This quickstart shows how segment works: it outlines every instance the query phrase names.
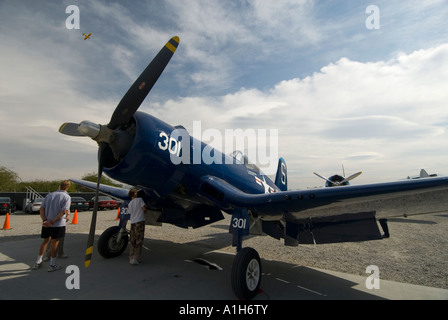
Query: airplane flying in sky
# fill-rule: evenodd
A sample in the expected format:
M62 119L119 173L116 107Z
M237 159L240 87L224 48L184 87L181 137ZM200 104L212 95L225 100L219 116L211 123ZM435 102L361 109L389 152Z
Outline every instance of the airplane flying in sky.
M377 222L391 216L428 212L428 206L415 195L448 189L448 177L442 177L364 185L304 190L288 190L286 161L279 158L276 176L274 180L265 175L240 152L227 155L190 136L182 126L172 126L150 115L137 110L167 65L179 44L179 37L173 37L165 45L126 93L114 111L108 125L101 125L86 121L79 123L65 123L58 129L61 133L71 136L87 136L98 142L98 183L72 179L74 182L96 190L96 198L100 192L128 201L128 190L99 184L103 171L110 177L123 183L137 187L144 192L144 198L152 218L145 223L168 223L184 228L197 228L224 219L223 213L231 215L229 230L233 235L233 245L238 250L232 267L231 282L234 293L238 298L251 299L258 293L262 272L260 257L256 250L248 247L243 248L243 237L249 235L268 235L277 239L284 239L284 245L314 244L375 240L383 238ZM98 250L103 257L115 257L125 250L129 238L121 220L119 226L113 226L103 233L98 242ZM98 205L95 201L87 247L85 266L89 266L92 255ZM216 161L209 163L202 158L194 159L197 150L211 154ZM398 207L392 202L398 197L406 199Z

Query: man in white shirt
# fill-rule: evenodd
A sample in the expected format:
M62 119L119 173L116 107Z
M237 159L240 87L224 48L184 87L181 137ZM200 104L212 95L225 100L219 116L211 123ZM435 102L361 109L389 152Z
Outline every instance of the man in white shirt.
M41 233L41 238L44 239L40 247L37 259L33 269L35 270L39 269L42 263L42 257L47 245L50 243L50 265L47 272L57 271L63 267L56 265L56 256L59 243L59 239L65 237L66 222L69 218L71 198L67 191L70 187L70 180L65 180L60 183L58 190L47 195L42 203L40 207L40 216L43 222Z
M127 211L130 215L131 230L130 233L130 253L129 257L131 265L136 265L140 263L141 247L142 249L143 244L145 229L145 212L147 208L143 199L139 196L137 191L133 189L129 191L129 195L132 199L129 204Z

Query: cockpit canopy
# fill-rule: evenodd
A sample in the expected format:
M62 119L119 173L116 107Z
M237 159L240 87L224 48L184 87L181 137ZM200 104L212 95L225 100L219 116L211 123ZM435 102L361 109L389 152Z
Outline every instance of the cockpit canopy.
M239 150L236 150L229 155L234 158L236 161L236 163L244 164L246 168L259 174L260 172L260 170L256 164L250 163L248 158L243 152Z

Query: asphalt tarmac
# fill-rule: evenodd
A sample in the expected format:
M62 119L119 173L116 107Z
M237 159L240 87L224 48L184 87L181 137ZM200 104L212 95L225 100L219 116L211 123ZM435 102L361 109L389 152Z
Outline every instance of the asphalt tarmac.
M0 243L0 300L40 299L45 300L55 299L72 300L113 300L117 299L136 300L142 299L173 300L236 300L231 288L230 277L234 255L220 250L213 250L189 244L179 244L168 241L145 239L142 265L133 266L128 263L127 251L120 257L106 260L99 255L95 248L92 262L89 268L85 268L83 262L87 236L85 233L72 233L65 243L65 251L70 258L57 260L64 268L54 272L47 272L48 262L44 262L40 270L31 270L41 241L38 237ZM281 262L262 260L263 275L260 292L253 300L362 300L403 299L407 300L448 299L448 290L382 280L369 289L374 283L368 274L361 276L323 270Z

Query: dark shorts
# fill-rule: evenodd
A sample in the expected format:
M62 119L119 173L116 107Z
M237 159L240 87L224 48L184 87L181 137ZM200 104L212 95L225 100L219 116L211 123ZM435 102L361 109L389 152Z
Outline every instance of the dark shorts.
M50 237L53 239L63 238L65 235L66 226L62 227L42 227L41 236L41 238L47 239L46 238Z

